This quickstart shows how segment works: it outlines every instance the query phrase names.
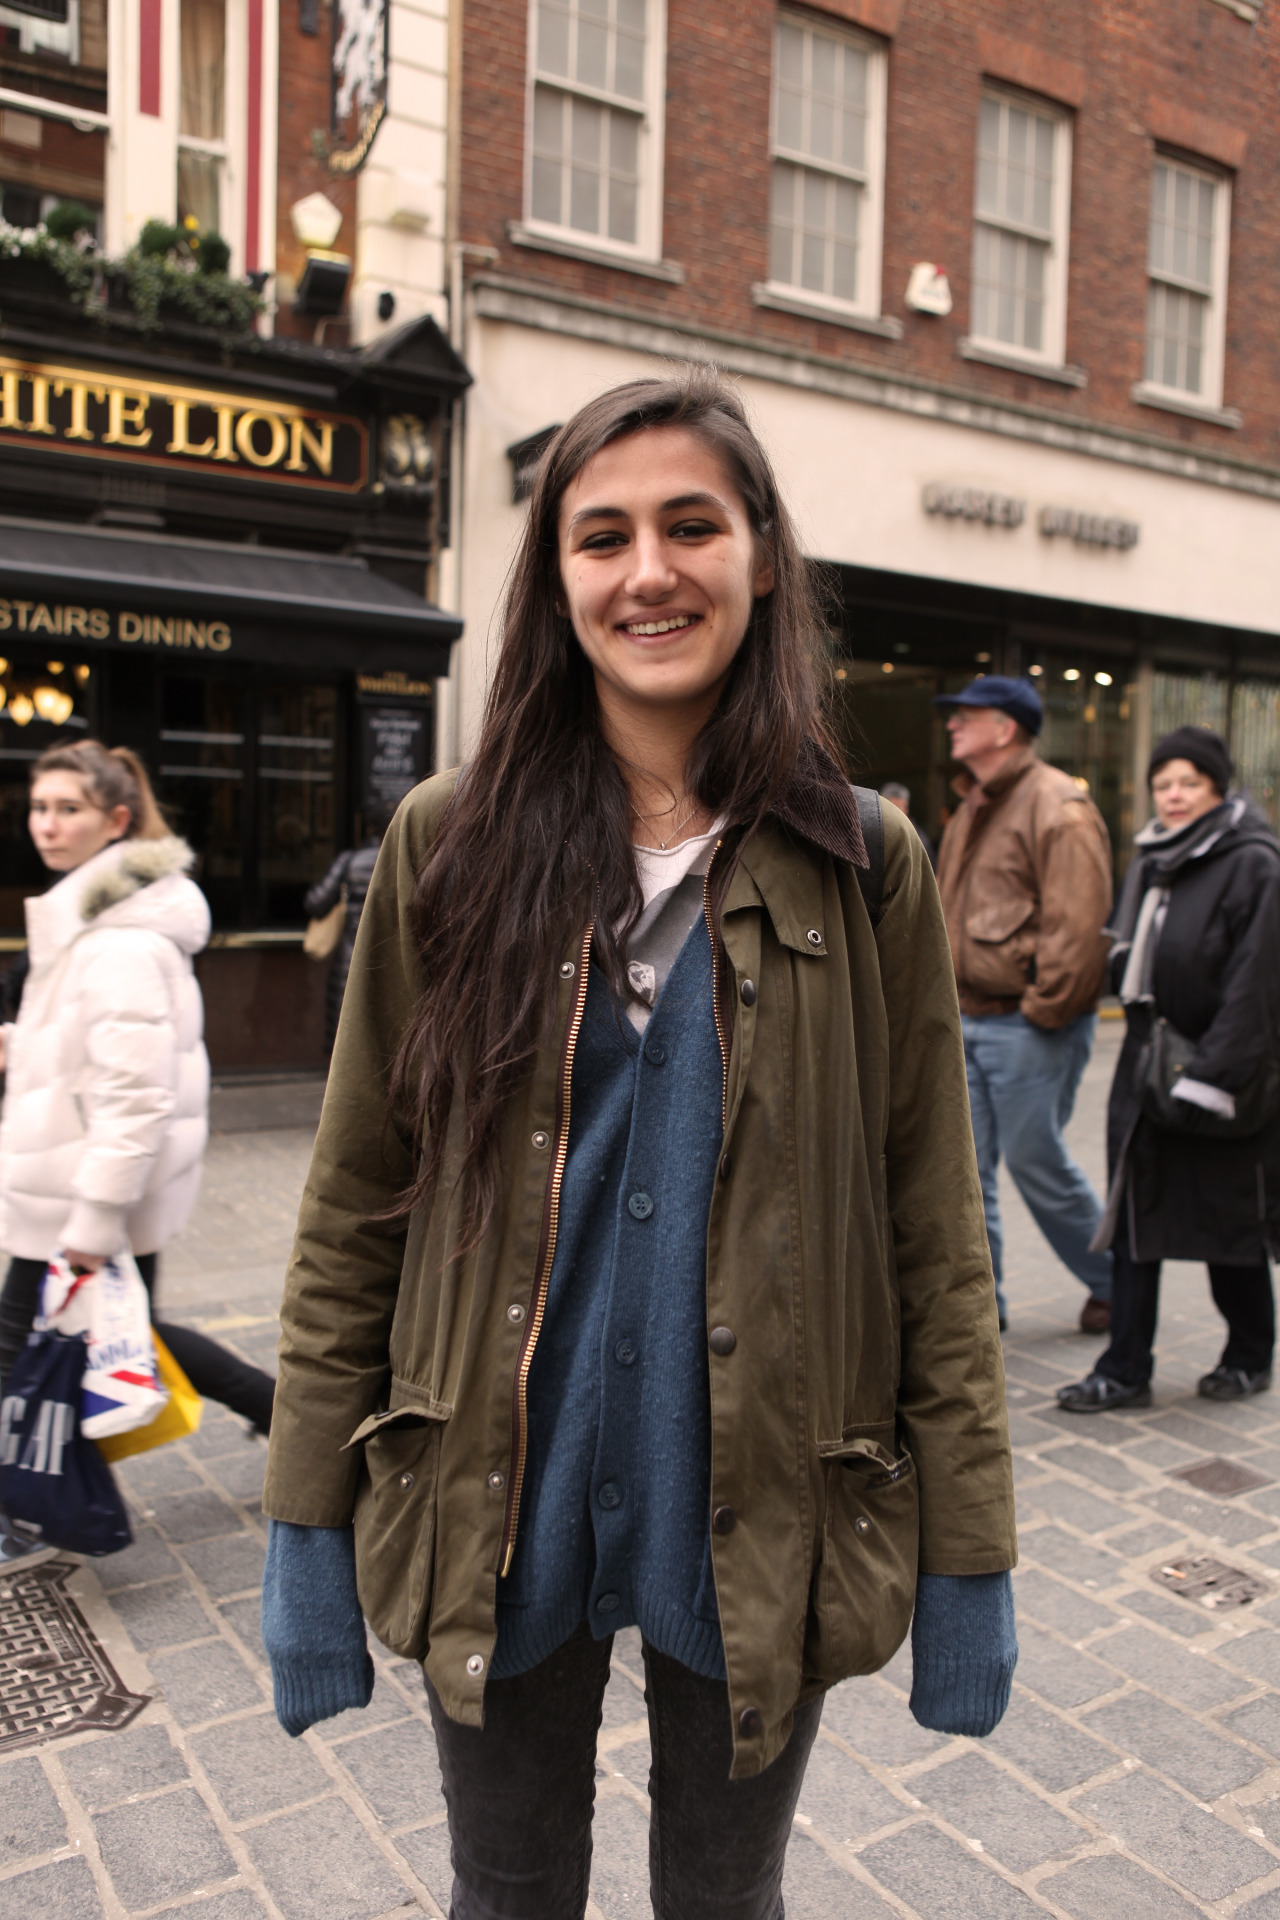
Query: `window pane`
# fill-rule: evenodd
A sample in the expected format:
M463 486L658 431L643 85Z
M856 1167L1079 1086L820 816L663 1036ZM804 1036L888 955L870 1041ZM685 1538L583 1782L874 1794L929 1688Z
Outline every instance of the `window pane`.
M775 282L792 283L796 277L793 260L795 237L795 199L799 170L784 162L776 162L772 170L771 190L770 276Z
M602 90L606 89L609 42L608 25L583 19L579 21L577 52L576 76L582 83Z
M975 225L972 326L975 335L1040 353L1044 346L1044 302L1048 249L1044 243L979 223Z
M190 217L194 218L201 233L220 231L220 180L222 161L214 156L184 151L179 149L177 172L177 215L180 224Z
M595 233L601 230L600 203L601 141L605 111L595 103L575 98L571 103L571 148L573 163L570 170L569 211L568 224L575 229Z
M1205 330L1208 302L1204 297L1154 280L1149 287L1146 377L1161 385L1195 394L1203 391Z
M1052 228L1053 178L1056 126L1051 118L995 96L985 96L981 105L975 191L975 211L979 217L1031 227L1048 238Z
M637 235L639 118L614 112L610 114L610 171L608 232L611 238L633 244Z
M535 87L533 122L533 156L531 214L533 218L561 225L564 221L563 199L566 177L564 144L565 140L564 122L568 96L549 87Z
M643 99L644 85L644 59L645 43L642 35L620 32L616 38L616 57L614 91L626 98L638 100Z
M1215 183L1169 161L1157 161L1153 169L1149 262L1151 272L1189 281L1207 293L1211 290L1213 230L1216 193Z
M180 0L180 78L179 133L202 139L218 140L224 137L224 104L226 57L226 29L225 0Z
M775 114L776 146L783 151L861 171L866 164L868 56L860 49L832 36L784 22L778 28Z
M565 9L542 0L538 15L538 37L537 64L542 72L569 77L569 39L570 17Z

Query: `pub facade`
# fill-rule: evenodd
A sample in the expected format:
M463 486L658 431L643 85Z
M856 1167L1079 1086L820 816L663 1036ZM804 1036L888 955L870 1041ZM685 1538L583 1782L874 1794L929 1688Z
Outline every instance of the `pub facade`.
M10 272L0 281L0 941L12 951L23 944L23 899L47 883L26 831L28 768L50 744L91 735L141 754L170 822L192 845L215 925L212 946L199 962L213 1066L225 1072L303 1068L323 1064L322 971L301 954L305 893L342 849L360 842L396 800L434 767L436 686L462 622L434 604L439 554L447 544L451 421L468 372L432 318L417 319L361 349L250 335L233 343L181 322L146 332L128 315L87 314Z

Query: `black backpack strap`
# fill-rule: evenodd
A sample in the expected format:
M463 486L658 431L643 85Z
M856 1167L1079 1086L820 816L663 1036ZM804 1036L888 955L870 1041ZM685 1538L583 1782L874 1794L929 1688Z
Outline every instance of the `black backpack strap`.
M884 838L882 804L879 794L871 789L854 785L852 789L857 806L869 860L869 867L854 869L873 928L878 925L883 914Z

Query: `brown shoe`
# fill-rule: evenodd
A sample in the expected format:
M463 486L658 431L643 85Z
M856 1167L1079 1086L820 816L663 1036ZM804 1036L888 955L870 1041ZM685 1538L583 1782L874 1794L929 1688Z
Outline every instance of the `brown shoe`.
M1079 1324L1082 1333L1093 1335L1108 1333L1111 1325L1111 1307L1109 1301L1090 1296L1086 1301L1081 1312Z

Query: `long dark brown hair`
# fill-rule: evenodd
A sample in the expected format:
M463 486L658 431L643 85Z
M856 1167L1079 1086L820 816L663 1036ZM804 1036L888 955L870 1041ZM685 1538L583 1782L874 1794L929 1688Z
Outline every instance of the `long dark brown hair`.
M441 1172L447 1116L459 1091L464 1104L463 1216L473 1239L494 1206L501 1117L554 1018L558 964L572 938L594 917L593 953L617 991L622 979L621 951L641 904L632 844L630 795L618 763L600 731L594 675L564 611L558 560L559 510L567 487L600 450L623 437L667 424L686 428L719 456L745 505L757 545L773 567L773 590L757 599L718 706L694 743L686 773L688 791L706 810L751 832L793 777L806 740L832 749L821 715L815 663L819 623L808 569L767 458L734 391L712 369L690 366L614 388L586 404L559 430L543 457L502 612L499 653L475 753L462 775L416 886L410 917L428 983L394 1064L392 1101L412 1122L421 1147L415 1181L402 1200L404 1212L430 1198Z

